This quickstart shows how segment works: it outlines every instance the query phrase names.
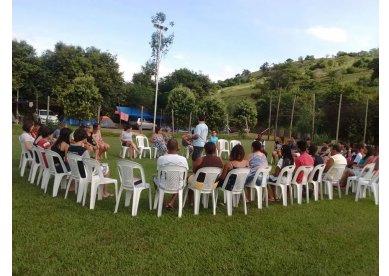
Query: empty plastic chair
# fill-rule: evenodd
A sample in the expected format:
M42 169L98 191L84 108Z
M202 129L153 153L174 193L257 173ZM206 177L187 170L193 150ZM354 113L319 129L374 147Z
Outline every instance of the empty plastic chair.
M231 150L234 146L239 144L240 145L241 145L241 141L237 140L231 140L230 142L229 149Z
M145 158L146 156L146 151L148 151L150 156L150 160L152 157L152 151L148 141L147 137L146 137L142 135L137 135L136 138L136 143L138 148L140 152L139 157L141 160L143 153Z
M146 183L145 173L143 167L139 164L131 161L123 160L118 160L117 164L121 185L119 191L117 199L114 213L117 213L118 208L122 192L125 190L126 194L125 207L129 206L131 199L133 193L132 212L132 216L136 216L138 208L140 196L143 190L148 189L149 193L149 206L151 211L152 209L151 187L149 183ZM135 171L139 171L141 175L140 179L136 178L134 174Z
M222 157L223 152L227 153L227 159L230 153L229 144L227 140L223 139L219 139L217 143L218 155L220 157Z

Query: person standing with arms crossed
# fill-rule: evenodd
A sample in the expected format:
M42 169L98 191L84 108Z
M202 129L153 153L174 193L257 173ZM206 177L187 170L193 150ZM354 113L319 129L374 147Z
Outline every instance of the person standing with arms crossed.
M203 115L199 115L199 119L198 120L199 122L194 131L192 138L193 143L194 151L192 155L192 161L194 161L198 158L202 156L203 149L205 144L207 140L208 132L208 127L205 123L205 116Z

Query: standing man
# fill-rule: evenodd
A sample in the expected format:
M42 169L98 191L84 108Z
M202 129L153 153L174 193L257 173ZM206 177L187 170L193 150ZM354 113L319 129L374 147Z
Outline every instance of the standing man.
M202 152L205 144L207 140L208 132L208 127L205 123L205 117L204 115L200 115L198 120L199 122L194 131L194 133L192 137L193 143L194 151L192 155L192 161L194 161L198 158L202 156Z

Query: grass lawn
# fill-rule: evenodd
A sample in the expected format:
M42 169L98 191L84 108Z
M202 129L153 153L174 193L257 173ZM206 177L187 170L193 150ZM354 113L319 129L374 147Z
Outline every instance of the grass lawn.
M52 199L52 179L46 195L39 188L27 182L28 172L21 179L19 168L20 146L17 139L18 129L13 129L13 199L12 204L13 274L20 275L74 275L97 274L118 275L122 274L183 275L225 274L248 275L339 275L343 274L362 275L378 275L378 208L371 197L355 203L353 195L338 197L336 192L333 201L326 199L322 201L290 205L283 207L281 202L270 203L269 208L258 210L255 204L248 205L248 216L244 215L242 206L234 208L232 217L227 217L226 207L218 204L216 217L212 215L211 209L200 208L200 216L193 216L193 208L185 206L181 220L177 216L177 211L163 210L162 217L157 219L156 210L149 211L146 191L142 195L137 217L131 217L129 209L125 209L123 195L117 214L113 214L115 204L114 197L97 202L94 211L78 205L73 192L64 200L64 190L60 190L58 197ZM111 166L111 177L119 179L115 163L118 159L119 146L118 137L106 136L105 140L112 145L106 161ZM147 180L151 182L151 175L156 172L156 159L137 160L145 167ZM251 139L243 142L247 153Z

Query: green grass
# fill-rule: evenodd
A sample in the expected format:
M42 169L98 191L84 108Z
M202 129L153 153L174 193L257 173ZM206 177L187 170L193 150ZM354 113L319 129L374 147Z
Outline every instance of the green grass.
M185 206L181 220L177 216L177 211L163 210L162 217L157 219L155 210L149 212L146 191L142 195L137 217L131 217L129 209L125 209L123 195L117 215L113 213L115 203L113 198L97 202L93 211L76 203L73 193L64 201L64 191L60 190L58 198L51 198L52 183L45 195L38 187L27 183L28 169L22 179L18 170L20 148L16 138L19 131L13 130L13 215L12 220L13 238L13 275L46 275L50 274L83 275L87 274L102 275L140 274L163 275L243 274L250 275L339 275L343 274L362 275L378 274L378 210L371 197L355 203L352 195L323 201L283 206L280 202L270 203L269 208L258 210L255 204L248 205L248 216L244 215L242 206L234 208L232 217L227 217L226 207L218 205L216 217L212 215L211 209L200 209L200 216L193 216L193 208ZM106 161L110 164L112 178L118 178L115 164L118 159L119 146L118 137L105 137L111 148ZM138 161L145 167L148 182L156 169L156 160L143 159ZM251 139L243 142L247 153Z

